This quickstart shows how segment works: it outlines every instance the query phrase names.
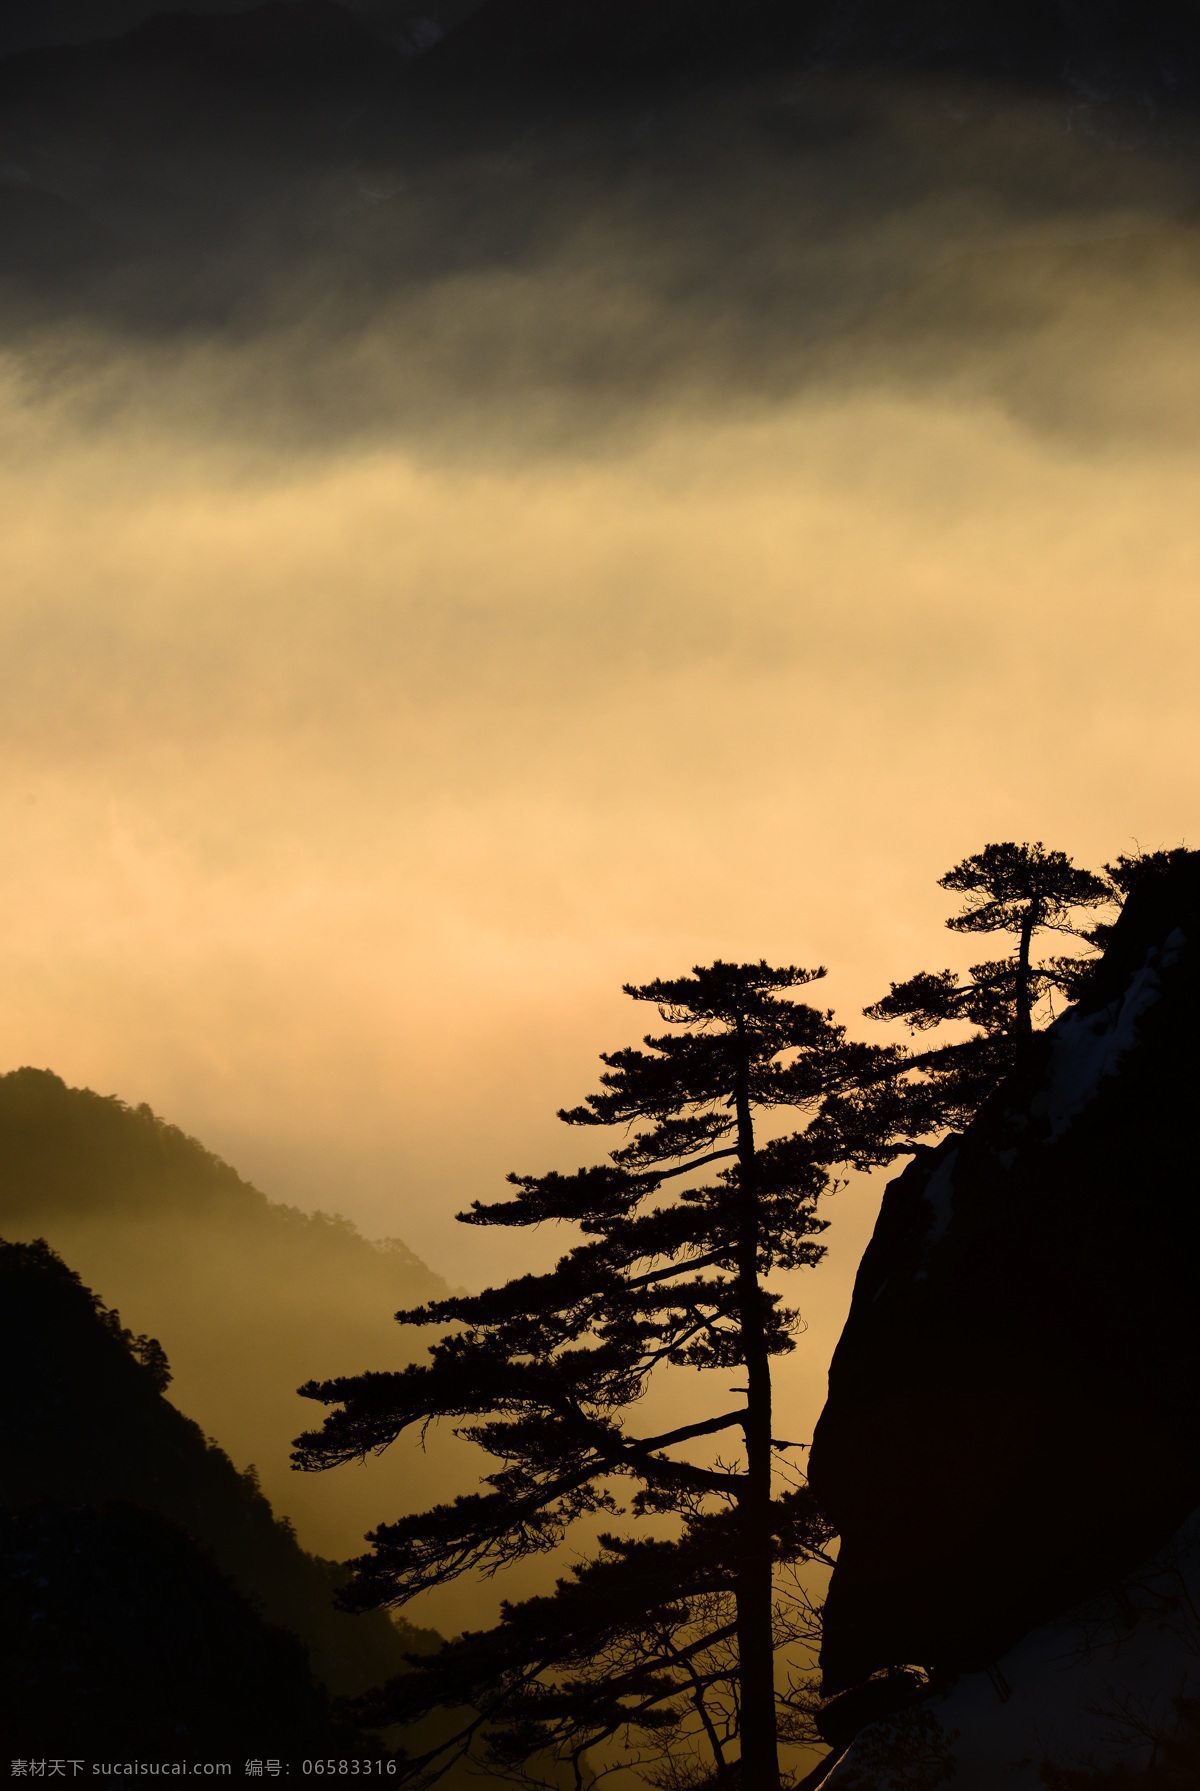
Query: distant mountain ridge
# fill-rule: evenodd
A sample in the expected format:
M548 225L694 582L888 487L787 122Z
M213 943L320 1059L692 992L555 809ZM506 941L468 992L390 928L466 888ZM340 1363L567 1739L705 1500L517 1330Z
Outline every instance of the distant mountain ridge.
M308 1420L308 1407L295 1390L314 1375L354 1370L382 1359L399 1368L423 1351L425 1339L394 1324L394 1312L444 1295L448 1286L398 1240L372 1242L345 1218L275 1204L211 1151L149 1110L68 1085L51 1071L25 1068L0 1077L0 1236L27 1242L43 1237L140 1331L160 1338L172 1363L179 1401L241 1466L254 1461L273 1505L293 1518L315 1552L339 1558L360 1551L363 1532L378 1516L378 1483L366 1472L334 1476L297 1475L290 1466L291 1441Z
M199 1141L156 1115L146 1102L132 1108L118 1097L70 1086L53 1071L26 1066L0 1075L0 1225L42 1223L52 1218L124 1214L160 1217L189 1214L236 1219L279 1227L279 1235L324 1234L400 1261L444 1287L398 1239L371 1244L348 1219L322 1212L306 1214L297 1208L274 1202Z
M145 1102L134 1109L115 1096L102 1096L89 1089L74 1089L52 1071L25 1066L0 1076L0 1225L45 1218L50 1211L74 1213L161 1210L165 1188L178 1208L266 1215L268 1199L227 1164L179 1128L158 1118Z

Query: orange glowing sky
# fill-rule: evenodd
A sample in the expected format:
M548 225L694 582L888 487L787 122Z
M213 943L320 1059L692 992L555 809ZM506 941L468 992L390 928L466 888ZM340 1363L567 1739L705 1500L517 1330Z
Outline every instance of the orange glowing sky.
M0 527L5 644L3 1055L154 1106L223 1151L277 1196L336 1205L374 1232L399 1233L446 1272L474 1281L509 1243L461 1234L447 1215L510 1168L562 1158L551 1113L589 1087L596 1056L637 1025L619 984L724 954L829 964L828 998L849 1019L893 977L955 954L935 876L987 837L1045 837L1091 864L1131 845L1194 835L1198 560L1193 447L1100 450L1043 437L992 409L921 403L879 393L660 431L619 457L453 466L386 449L232 475L218 451L183 455L166 434L129 430L78 441L9 410Z
M619 986L721 956L828 964L827 999L848 1022L894 978L971 955L946 932L938 874L991 838L1040 838L1092 866L1121 851L1198 837L1200 342L1190 228L1110 218L1111 255L1074 264L1031 236L962 273L974 297L1039 292L1038 321L939 360L936 328L917 357L882 328L804 386L773 395L695 391L641 406L632 422L565 439L536 418L570 408L570 393L527 392L520 426L496 400L485 429L300 434L245 429L234 395L268 381L262 347L85 345L75 356L97 388L32 383L15 350L0 365L0 799L3 833L0 1065L33 1064L155 1110L198 1136L276 1198L343 1211L372 1235L399 1235L451 1281L477 1285L551 1253L554 1241L465 1231L452 1213L515 1169L573 1166L584 1148L552 1116L593 1087L597 1052L629 1041L641 1023ZM810 1422L879 1186L840 1195L829 1269L810 1281L811 1338L788 1373L798 1422ZM509 284L440 302L506 307L528 327L535 298Z

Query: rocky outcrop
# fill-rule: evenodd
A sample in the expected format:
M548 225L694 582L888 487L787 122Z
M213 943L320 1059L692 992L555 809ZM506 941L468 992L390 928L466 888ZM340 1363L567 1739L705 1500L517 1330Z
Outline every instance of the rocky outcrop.
M827 1603L823 1660L826 1692L838 1692L898 1663L920 1663L944 1677L991 1665L1023 1635L1107 1586L1163 1545L1200 1499L1200 1179L1196 1159L1197 1074L1200 1069L1200 855L1192 853L1130 896L1088 996L1035 1040L1029 1063L998 1092L967 1132L921 1153L887 1189L831 1369L828 1401L814 1436L810 1477L843 1538Z

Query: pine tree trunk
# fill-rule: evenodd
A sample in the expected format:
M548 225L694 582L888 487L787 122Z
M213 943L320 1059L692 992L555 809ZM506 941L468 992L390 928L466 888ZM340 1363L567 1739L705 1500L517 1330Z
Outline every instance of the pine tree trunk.
M1023 917L1018 960L1016 1017L1018 1040L1023 1048L1032 1035L1032 1004L1030 990L1030 971L1031 943L1035 920L1034 903L1030 904Z
M772 1610L771 1499L771 1383L758 1272L758 1222L754 1140L749 1094L749 1055L743 1052L736 1091L740 1204L738 1288L741 1326L747 1374L747 1478L740 1502L740 1556L737 1585L741 1752L741 1785L744 1791L779 1791Z

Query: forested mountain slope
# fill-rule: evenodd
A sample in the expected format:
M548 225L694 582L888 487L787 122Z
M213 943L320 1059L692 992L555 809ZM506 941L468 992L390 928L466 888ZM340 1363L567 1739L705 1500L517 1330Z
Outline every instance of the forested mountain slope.
M44 1502L0 1511L0 1742L9 1760L79 1758L153 1753L254 1756L361 1751L355 1731L337 1720L312 1675L301 1644L284 1630L268 1625L186 1532L143 1506L111 1500L100 1507Z
M263 1617L302 1639L317 1674L334 1692L355 1693L403 1669L405 1649L431 1644L433 1636L397 1626L382 1612L359 1618L336 1610L332 1596L341 1570L303 1551L289 1525L278 1521L252 1475L244 1473L163 1395L170 1373L158 1344L132 1335L46 1244L0 1244L0 1349L8 1366L0 1390L0 1502L9 1513L47 1499L64 1510L103 1506L116 1499L153 1512L186 1532ZM66 1548L71 1522L58 1518L47 1520ZM113 1519L116 1529L133 1537L135 1518ZM151 1527L147 1547L154 1553L159 1532Z
M45 1239L138 1330L160 1338L174 1371L173 1397L244 1468L254 1462L273 1506L297 1521L305 1545L337 1559L359 1551L364 1531L392 1502L428 1499L424 1458L405 1464L406 1485L388 1491L390 1462L338 1476L296 1475L289 1465L291 1443L310 1415L294 1389L316 1374L353 1371L368 1365L402 1365L424 1351L425 1340L393 1323L394 1312L443 1293L446 1285L399 1243L372 1244L344 1219L275 1205L194 1140L142 1109L66 1085L48 1071L24 1069L0 1078L0 1234L10 1239Z

